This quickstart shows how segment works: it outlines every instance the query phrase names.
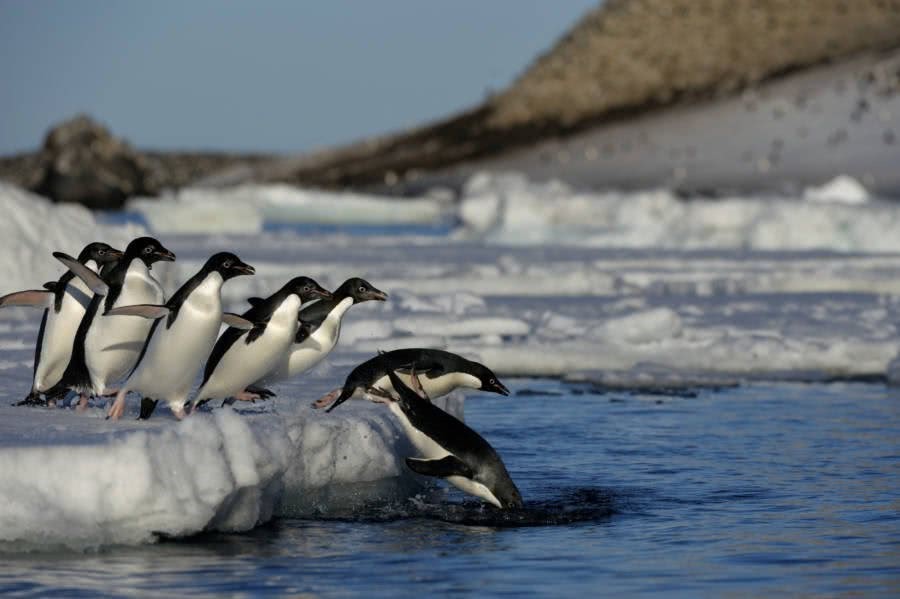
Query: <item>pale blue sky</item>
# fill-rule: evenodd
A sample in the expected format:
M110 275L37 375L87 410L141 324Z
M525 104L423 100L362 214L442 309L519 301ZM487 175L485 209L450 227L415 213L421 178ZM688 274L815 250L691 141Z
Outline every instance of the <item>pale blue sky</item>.
M475 104L489 91L504 87L598 0L459 0L440 2L424 0L245 2L212 0L136 2L93 1L0 0L0 155L37 147L48 125L79 112L89 112L140 148L207 149L287 152L338 143L423 122Z

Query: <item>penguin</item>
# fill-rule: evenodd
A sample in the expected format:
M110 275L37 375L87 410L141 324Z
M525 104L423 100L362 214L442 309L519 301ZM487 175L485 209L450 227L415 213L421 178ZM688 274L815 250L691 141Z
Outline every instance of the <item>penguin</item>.
M59 382L71 357L73 340L80 322L91 300L92 293L81 279L77 278L70 270L66 270L59 279L44 284L44 289L13 293L0 298L0 307L8 305L27 305L44 307L34 354L32 386L27 397L16 405L42 405L46 403L40 396ZM95 273L114 264L125 254L103 242L94 242L84 246L76 261Z
M427 396L433 398L442 396L460 387L481 390L509 396L509 391L489 368L477 362L471 361L450 352L435 349L417 348L406 348L381 353L353 369L347 377L343 387L325 395L312 405L316 408L328 407L329 412L358 392L374 386L390 391L390 382L387 372L397 372L404 380L409 381L409 369L413 363L417 364L420 373L425 375L422 384Z
M244 391L247 386L258 380L271 370L288 349L297 332L299 311L301 304L314 298L330 299L332 294L309 277L297 277L290 280L278 291L241 315L245 319L253 323L253 327L250 331L230 327L220 336L205 367L203 380L192 404L193 410L207 400L232 397L242 401L254 401L261 398L260 394Z
M292 344L276 368L247 390L252 391L266 391L259 387L293 377L306 371L315 366L329 354L338 342L342 319L351 306L367 301L387 301L387 294L379 290L363 279L355 277L347 280L333 292L331 299L312 302L301 307L299 314L300 324ZM251 303L262 301L257 298L251 298Z
M410 441L422 455L418 458L406 458L406 464L415 473L444 479L464 492L480 498L501 509L511 509L524 507L522 497L500 457L490 444L474 430L459 420L432 404L422 390L413 364L409 373L413 390L403 382L392 369L386 372L394 394L381 387L370 388L367 398L374 402L387 403L392 413L400 422Z
M80 409L87 405L88 395L107 395L115 391L111 386L126 376L134 366L153 321L133 315L108 315L109 311L118 307L139 304L161 304L165 298L162 287L149 270L157 261L173 261L176 256L153 237L141 237L130 242L118 263L101 277L67 256L57 253L53 254L87 284L94 294L79 325L72 348L72 356L60 381L54 389L72 389L81 395Z
M203 360L211 353L222 321L249 330L253 325L237 315L223 312L221 298L221 289L224 282L236 276L254 274L255 270L232 253L220 252L210 257L198 273L192 277L162 306L147 305L127 306L111 309L106 315L129 314L154 319L134 368L119 390L115 401L109 411L108 418L118 419L124 411L126 394L130 391L138 391L154 401L164 398L179 421L185 417L184 405ZM148 408L144 402L142 412Z

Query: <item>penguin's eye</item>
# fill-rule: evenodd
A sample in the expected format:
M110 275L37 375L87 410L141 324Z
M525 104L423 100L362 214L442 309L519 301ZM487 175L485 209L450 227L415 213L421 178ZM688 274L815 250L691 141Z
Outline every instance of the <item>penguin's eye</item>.
M99 250L98 251L98 255L101 256L105 255L107 250L101 249Z
M149 246L144 248L143 253L144 254L148 255L152 253L153 249L152 246Z
M366 291L366 287L365 286L361 286L358 288L359 292L364 293Z
M231 260L227 260L223 263L223 267L225 268L229 268L232 266L232 262Z
M311 287L309 285L305 285L307 286L304 286L303 291L307 292L311 291Z
M489 384L493 385L494 383L495 385L495 379L491 378L490 380L489 378Z

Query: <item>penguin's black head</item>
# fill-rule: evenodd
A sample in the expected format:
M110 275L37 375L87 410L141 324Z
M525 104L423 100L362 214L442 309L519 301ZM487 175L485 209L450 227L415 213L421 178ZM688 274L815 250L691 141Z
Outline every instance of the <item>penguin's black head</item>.
M105 243L99 242L94 242L85 246L79 255L78 261L82 263L92 260L99 265L103 265L115 262L124 256L124 253L112 247Z
M509 391L505 385L501 383L498 377L487 367L477 362L469 362L468 373L478 378L481 383L481 390L497 393L505 396L509 396Z
M379 290L362 278L355 277L347 280L334 292L335 296L340 298L351 297L354 299L354 303L358 303L372 300L381 301L387 301L387 294Z
M520 492L513 481L508 475L506 477L496 482L491 490L492 492L502 505L503 509L523 508L524 504Z
M126 258L139 258L149 267L154 263L158 261L175 261L175 254L168 250L157 240L151 237L141 237L130 242L126 249L125 254Z
M218 272L222 277L224 281L234 277L244 275L251 275L255 274L255 269L242 261L235 254L228 252L219 252L210 257L203 268L209 272Z
M312 299L321 298L329 300L332 296L331 292L323 288L315 281L309 277L301 276L290 280L283 288L290 293L298 295L303 303Z

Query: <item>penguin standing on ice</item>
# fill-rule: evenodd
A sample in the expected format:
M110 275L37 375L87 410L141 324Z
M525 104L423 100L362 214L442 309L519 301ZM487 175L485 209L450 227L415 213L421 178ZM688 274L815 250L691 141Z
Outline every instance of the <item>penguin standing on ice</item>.
M351 397L373 386L391 391L391 381L388 374L393 371L409 384L409 373L413 363L422 377L421 384L427 396L431 398L440 397L460 387L486 391L506 395L510 393L491 370L482 364L468 360L456 354L441 350L421 348L407 348L381 353L353 369L347 377L343 387L327 394L314 403L313 407L320 408L327 407L329 412Z
M126 376L134 366L153 322L138 316L106 314L114 308L139 304L161 304L164 300L163 288L149 270L156 261L174 261L175 256L153 237L141 237L130 242L118 263L101 277L66 255L53 254L88 285L94 295L79 325L72 348L72 356L60 381L54 389L72 389L81 395L80 407L86 406L89 395L107 395L116 390L110 386Z
M422 390L413 364L410 374L412 390L391 369L387 373L394 394L381 387L369 388L369 399L381 403L387 403L391 411L400 422L410 441L421 452L422 458L407 458L406 463L411 470L422 475L443 478L461 490L484 500L501 509L520 508L524 505L521 495L500 457L489 443L475 431L459 420L432 404Z
M56 281L46 283L43 290L33 290L14 293L0 298L0 307L11 305L24 305L45 307L43 314L35 349L32 386L29 395L16 405L38 405L46 403L40 397L59 382L69 362L72 352L72 341L76 334L79 325L91 300L92 293L81 279L77 278L69 269ZM114 264L123 256L122 252L102 242L93 242L84 247L78 256L77 262L94 272L98 272Z
M117 419L124 413L125 399L128 391L138 391L154 401L165 400L177 418L182 419L185 415L184 406L198 370L214 345L222 321L249 329L253 324L236 315L222 312L221 289L225 281L237 276L255 274L254 269L230 252L221 252L210 257L198 273L189 279L163 306L147 305L125 306L109 310L108 315L128 314L155 319L133 370L121 387L107 417ZM146 401L142 406L142 413L148 409Z
M249 391L262 391L257 385L263 386L293 377L306 371L315 366L329 354L338 342L342 319L351 306L367 301L386 301L387 294L379 290L363 279L354 277L347 280L333 292L331 299L317 301L303 306L298 314L301 324L290 347L274 370L269 373L253 387L248 388Z
M278 291L240 316L254 325L250 331L232 327L228 328L219 338L205 367L203 382L193 401L194 408L208 400L233 398L243 401L253 401L260 398L258 394L246 391L246 387L270 372L288 349L297 332L299 310L303 302L316 298L330 299L332 294L308 277L293 278Z

